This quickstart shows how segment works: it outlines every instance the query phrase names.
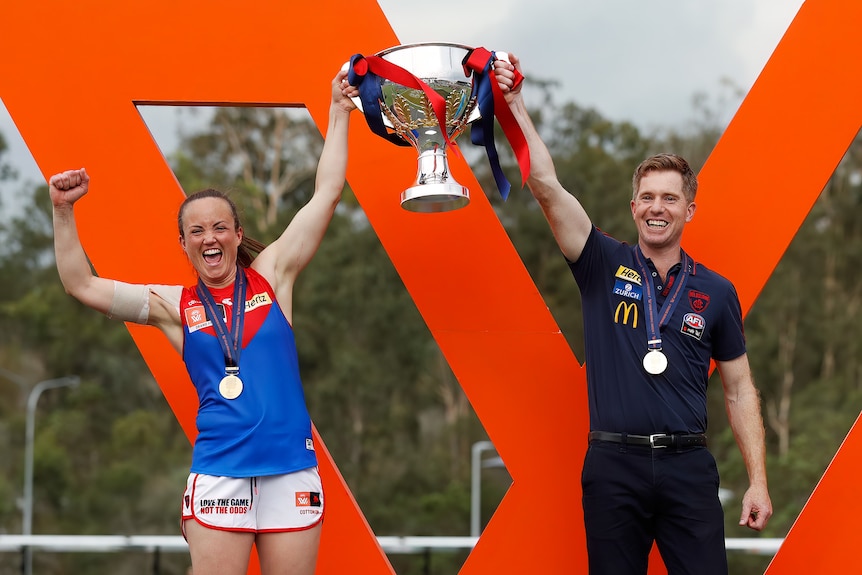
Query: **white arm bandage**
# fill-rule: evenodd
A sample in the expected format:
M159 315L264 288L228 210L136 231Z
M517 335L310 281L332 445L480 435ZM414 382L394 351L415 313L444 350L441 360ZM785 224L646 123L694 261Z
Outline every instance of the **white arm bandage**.
M107 314L108 318L143 324L148 324L150 308L150 294L157 296L166 302L176 311L177 317L179 317L179 306L183 288L178 285L144 284L131 284L114 281L114 292L111 307Z
M152 293L160 298L170 305L176 312L179 318L180 301L183 290L183 287L179 285L172 285L150 284L148 287Z
M142 324L146 324L149 316L149 289L147 285L141 284L130 284L117 281L114 281L114 293L110 308L107 314L109 318L124 321Z

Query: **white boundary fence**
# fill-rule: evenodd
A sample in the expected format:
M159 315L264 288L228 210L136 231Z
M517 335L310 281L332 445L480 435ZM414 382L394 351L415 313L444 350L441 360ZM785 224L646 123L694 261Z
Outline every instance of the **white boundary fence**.
M163 553L188 553L187 543L182 536L150 536L146 535L130 536L117 535L103 536L56 535L0 535L0 552L17 552L22 554L22 573L26 572L26 563L23 559L25 553L34 551L49 552L73 552L96 553L119 552L142 552L151 553L153 557L152 574L160 574L160 558ZM435 551L453 552L473 548L479 537L405 536L378 536L377 540L383 551L389 554L420 554L424 556L424 573L430 574L431 554ZM775 555L784 539L780 538L730 538L725 540L728 551L767 555Z
M125 551L174 552L187 552L187 544L182 536L116 535L97 536L61 535L0 535L0 552L21 552L28 547L34 550L49 552L95 552L100 553ZM419 553L436 550L449 551L474 548L478 538L472 537L409 536L380 536L376 538L385 553ZM726 543L728 551L767 555L775 555L784 539L781 538L727 538Z

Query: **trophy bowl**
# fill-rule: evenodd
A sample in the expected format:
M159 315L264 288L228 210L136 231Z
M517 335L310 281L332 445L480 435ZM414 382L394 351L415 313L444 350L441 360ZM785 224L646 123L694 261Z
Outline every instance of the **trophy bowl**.
M401 194L401 206L408 211L425 213L450 211L466 206L469 202L469 190L455 180L449 170L446 149L465 129L467 125L481 116L473 92L472 74L468 76L462 62L473 48L457 44L427 43L401 45L381 51L376 56L409 72L437 93L445 103L445 118L439 118L426 92L422 89L407 86L381 77L380 84L379 108L383 125L418 152L418 167L415 182ZM370 113L367 105L363 107L362 96L353 100L364 114Z

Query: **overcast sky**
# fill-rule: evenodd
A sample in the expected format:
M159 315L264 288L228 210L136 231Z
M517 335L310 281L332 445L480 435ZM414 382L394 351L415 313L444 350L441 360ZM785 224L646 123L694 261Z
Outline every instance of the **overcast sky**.
M745 91L751 87L804 0L433 0L377 0L402 44L421 42L449 42L514 53L521 58L526 78L556 80L562 84L557 102L571 101L593 108L614 121L628 120L645 129L679 124L692 116L691 100L696 93L716 93L723 78ZM7 158L16 167L24 180L41 180L41 175L5 108L0 103L0 129L11 149ZM143 116L166 155L176 146L177 114L169 108L145 108Z

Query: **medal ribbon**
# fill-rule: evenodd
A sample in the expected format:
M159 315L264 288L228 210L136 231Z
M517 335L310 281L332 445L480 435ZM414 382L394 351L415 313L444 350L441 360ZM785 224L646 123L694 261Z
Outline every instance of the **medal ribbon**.
M234 283L233 308L231 327L229 332L222 316L218 313L218 309L210 290L199 277L198 281L198 294L210 319L224 354L226 373L238 373L239 360L242 344L246 288L246 273L238 264Z
M636 262L643 278L644 288L644 308L647 321L648 341L648 350L660 350L662 341L660 333L662 328L667 324L678 302L690 271L691 259L682 249L682 258L681 267L676 284L672 292L665 300L659 312L657 305L655 287L645 259L639 246L637 246L635 253Z
M525 136L511 111L497 82L493 66L496 54L480 47L474 49L464 58L463 65L467 76L472 70L473 84L473 92L476 96L481 118L471 125L471 142L475 145L484 146L497 187L503 199L507 199L510 189L510 185L501 168L494 140L494 118L496 117L517 159L523 184L527 181L530 171L530 156ZM515 89L523 80L523 75L515 69Z
M387 80L411 88L423 90L435 113L441 133L447 145L460 157L460 152L450 140L446 124L446 103L443 97L424 82L405 69L378 56L364 56L356 54L351 57L348 72L348 81L350 85L358 87L364 115L367 123L372 132L397 145L406 146L411 145L396 135L387 131L382 118L381 105L383 101L382 88L382 80Z

